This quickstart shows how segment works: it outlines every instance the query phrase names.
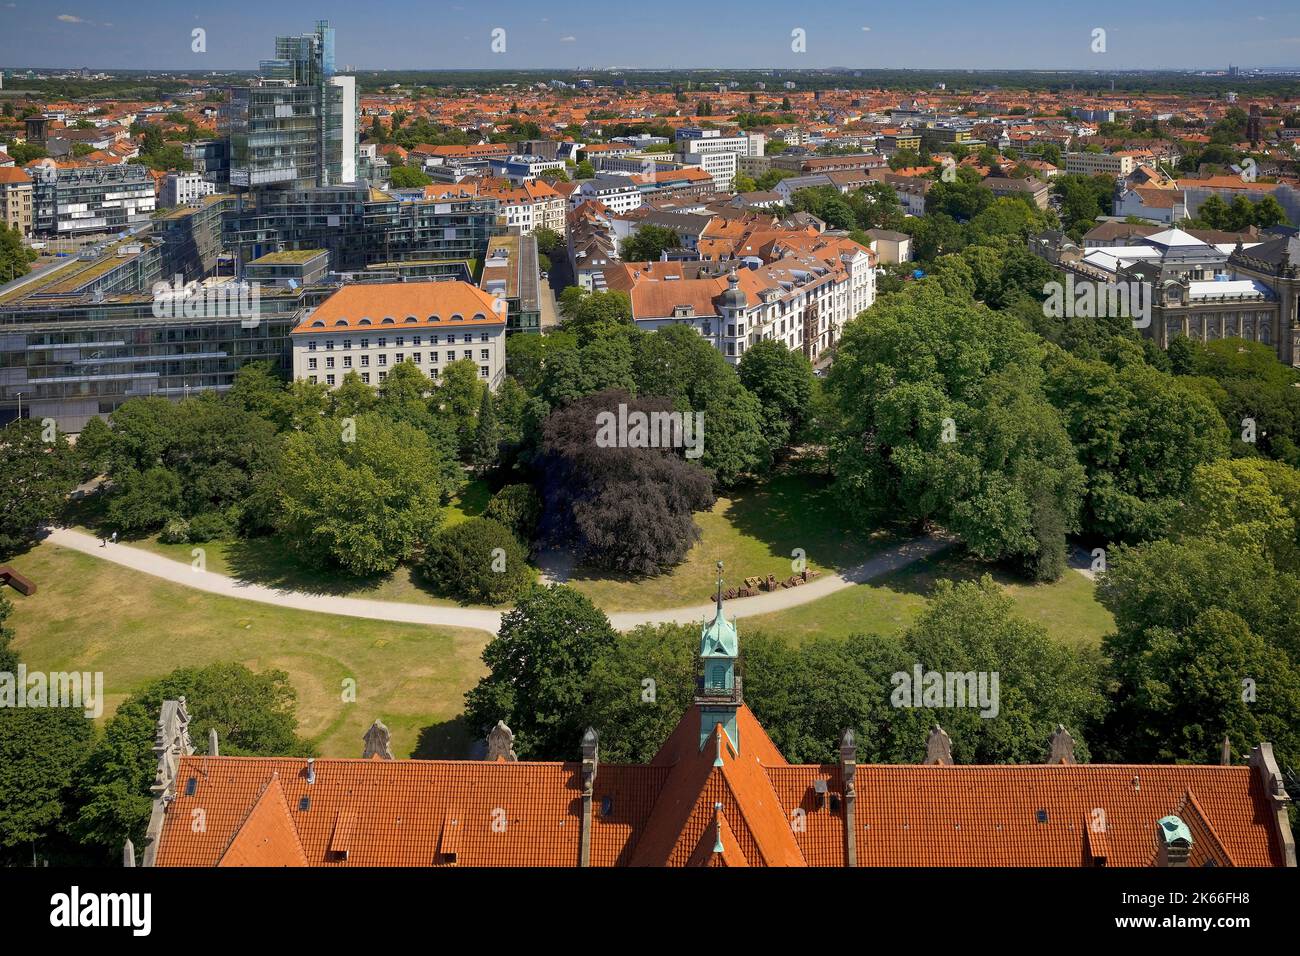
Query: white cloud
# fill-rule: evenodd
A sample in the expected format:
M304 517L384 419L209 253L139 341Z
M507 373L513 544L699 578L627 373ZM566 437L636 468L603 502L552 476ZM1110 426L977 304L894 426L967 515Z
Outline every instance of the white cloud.
M83 23L88 22L77 16L69 14L61 14L56 17L60 21L68 23Z
M576 37L571 35L569 36L561 37L559 42L576 42Z
M861 29L864 32L869 32L871 31L871 27L869 26L862 26Z

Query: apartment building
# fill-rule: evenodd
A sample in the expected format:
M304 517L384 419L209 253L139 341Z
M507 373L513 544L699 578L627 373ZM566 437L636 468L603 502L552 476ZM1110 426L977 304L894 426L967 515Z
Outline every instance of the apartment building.
M566 165L562 160L548 159L535 155L513 155L506 157L495 157L487 160L488 167L494 175L507 177L513 181L522 182L535 179L548 171L563 171Z
M605 207L608 211L617 214L625 213L640 206L643 201L643 193L629 176L610 175L582 181L570 197L570 204L576 206L584 202L595 200Z
M875 254L847 238L829 238L804 232L758 229L742 245L754 252L726 262L617 263L605 269L605 287L629 292L635 323L649 332L669 324L687 324L711 342L731 364L738 364L747 349L761 340L775 340L815 361L839 339L844 324L875 303Z
M483 180L478 185L478 195L498 200L507 227L526 235L539 228L550 229L562 235L566 227L566 205L562 196L543 179L525 181L515 184L499 180Z
M475 364L480 378L495 390L505 377L506 302L469 283L458 281L428 281L424 282L365 282L346 285L304 314L291 331L293 377L335 388L354 370L365 384L381 385L392 368L409 361L435 381L450 362L468 360Z
M1067 174L1097 175L1102 174L1110 175L1118 178L1130 175L1136 167L1136 158L1131 155L1090 152L1071 152L1065 154L1065 170Z
M567 252L575 283L588 291L603 291L605 287L605 269L618 261L618 242L610 212L600 201L592 200L579 203L568 215Z
M29 174L34 178L34 231L41 236L57 236L117 232L146 221L156 206L154 183L148 168L141 165L85 165L39 160L29 166Z
M683 128L676 131L676 153L683 162L697 166L710 175L717 189L723 191L730 190L738 168L738 158L744 156L762 156L765 140L744 134L735 136L723 136L721 129Z
M14 166L0 167L0 224L17 231L27 238L32 235L34 218L33 181L25 170Z
M196 172L180 172L174 171L168 173L163 182L159 197L159 205L164 208L184 205L198 200L205 196L214 194L216 190L215 184Z

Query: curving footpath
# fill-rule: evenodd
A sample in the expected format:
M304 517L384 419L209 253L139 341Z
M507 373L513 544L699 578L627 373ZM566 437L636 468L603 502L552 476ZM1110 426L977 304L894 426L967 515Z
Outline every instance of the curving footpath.
M92 535L66 528L51 529L46 541L181 585L224 596L309 611L378 620L474 629L497 633L503 612L485 608L427 605L336 596L269 587L194 568L190 565L124 544L104 544ZM849 587L880 577L932 556L955 543L950 537L929 534L889 548L862 563L838 573L826 574L805 585L727 601L727 611L735 618L773 613L806 604ZM607 614L614 628L622 632L643 623L697 623L714 612L713 603L662 610L619 612Z

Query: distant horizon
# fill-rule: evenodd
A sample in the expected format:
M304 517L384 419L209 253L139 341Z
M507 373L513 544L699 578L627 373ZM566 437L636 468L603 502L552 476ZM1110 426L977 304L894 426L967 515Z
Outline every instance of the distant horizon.
M522 0L501 0L491 7L454 0L433 9L414 0L385 0L362 7L344 0L283 0L275 5L235 0L187 11L166 0L134 0L128 7L97 0L0 0L0 63L43 59L49 66L6 67L16 69L188 72L250 71L273 54L273 37L310 32L318 19L328 20L337 33L336 62L362 72L498 70L653 70L882 69L1122 73L1220 71L1232 64L1247 70L1300 71L1300 9L1285 0L1260 0L1244 12L1211 0L1186 0L1176 11L1150 9L1122 0L1097 0L1086 8L1043 9L1040 5L999 0L974 5L948 0L916 0L907 7L851 11L838 4L806 4L794 10L776 0L754 0L702 9L686 0L664 0L652 6L631 6L597 17L583 4L562 0L540 9ZM192 50L192 30L204 30L203 50ZM755 67L737 60L765 60Z
M1191 75L1205 77L1222 76L1226 79L1250 79L1253 72L1264 78L1294 74L1300 77L1300 65L1253 65L1231 64L1243 72L1229 77L1224 66L1200 66L1104 69L1057 67L995 67L921 66L899 67L868 66L858 67L834 66L806 67L771 66L674 66L670 67L634 66L432 67L404 66L376 67L348 64L337 67L336 73L342 75L401 73L454 74L463 73L582 73L605 74L636 73L766 73L785 75L839 73L938 73L989 74L1027 73L1049 75L1112 76L1157 75ZM258 75L257 67L218 66L201 68L156 66L150 67L63 65L0 65L0 73L89 71L112 74L163 74L190 76L238 74Z

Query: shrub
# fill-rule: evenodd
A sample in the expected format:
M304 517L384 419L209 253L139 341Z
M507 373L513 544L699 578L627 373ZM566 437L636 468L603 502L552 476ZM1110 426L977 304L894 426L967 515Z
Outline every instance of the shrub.
M484 517L497 521L509 528L522 543L527 544L535 537L541 514L541 498L530 484L508 484L490 499L484 513Z
M527 566L524 550L509 528L500 522L485 518L475 518L442 530L426 549L423 564L423 572L440 591L470 601L496 604L510 600L532 581L532 570Z
M231 527L225 515L219 512L206 512L193 517L189 523L189 541L197 543L205 542L230 536Z
M160 542L168 544L180 544L187 543L190 539L190 523L183 518L173 518L167 522L160 536Z

